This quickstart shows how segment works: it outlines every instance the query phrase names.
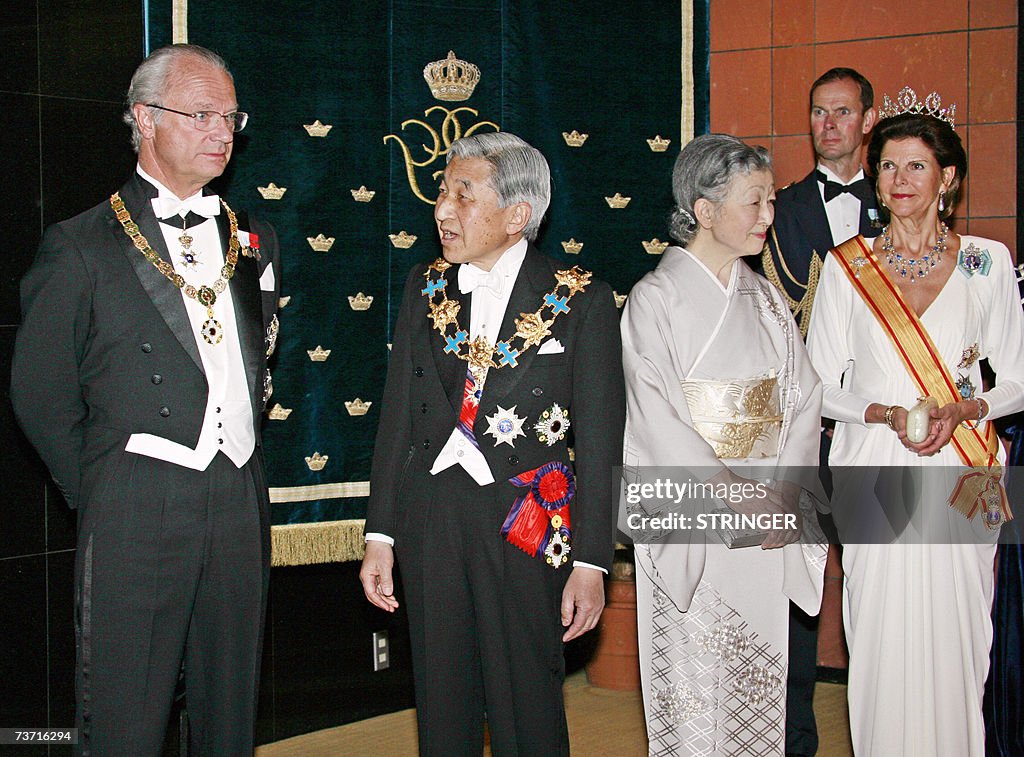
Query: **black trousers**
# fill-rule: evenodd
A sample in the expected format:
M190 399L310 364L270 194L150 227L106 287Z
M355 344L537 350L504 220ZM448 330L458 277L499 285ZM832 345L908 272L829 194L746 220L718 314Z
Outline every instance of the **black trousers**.
M420 752L431 757L482 754L483 723L486 717L492 752L496 757L542 757L570 753L562 690L565 675L560 614L561 594L571 566L556 569L506 543L499 530L515 498L524 491L502 481L481 488L458 466L425 480L412 502L403 502L405 517L398 530L395 551L400 566L411 632Z
M76 722L80 755L131 755L139 757L160 756L181 664L184 660L191 755L252 755L261 645L269 568L269 509L259 450L241 470L219 453L204 472L125 452L112 462L80 514L75 579L77 667L76 674Z

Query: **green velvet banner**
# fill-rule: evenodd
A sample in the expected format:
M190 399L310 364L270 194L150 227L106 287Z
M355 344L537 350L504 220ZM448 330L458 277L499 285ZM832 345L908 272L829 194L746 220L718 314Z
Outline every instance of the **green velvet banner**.
M250 124L238 138L230 170L215 186L233 204L273 222L281 239L283 264L281 327L264 445L274 504L275 564L351 558L359 551L357 520L364 515L373 444L382 397L391 331L407 269L440 253L431 206L450 141L478 129L514 131L540 149L552 164L553 201L538 242L545 252L594 271L622 295L658 261L656 240L665 240L672 164L683 142L707 129L707 0L555 3L542 0L503 0L391 2L236 0L230 7L204 0L152 0L149 13L150 48L172 41L188 41L220 51L234 73L240 108L251 113ZM437 99L424 77L424 67L437 61L437 78L446 75L448 51L480 71L472 93L462 100ZM305 128L317 122L331 128L325 133Z

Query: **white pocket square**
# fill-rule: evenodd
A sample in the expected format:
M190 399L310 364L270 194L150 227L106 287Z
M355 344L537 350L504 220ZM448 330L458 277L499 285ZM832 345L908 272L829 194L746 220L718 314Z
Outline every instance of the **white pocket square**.
M550 339L540 345L537 355L548 354L559 354L564 353L565 350L562 344L556 339Z
M260 278L260 287L262 291L274 291L275 285L275 277L272 264L267 266Z

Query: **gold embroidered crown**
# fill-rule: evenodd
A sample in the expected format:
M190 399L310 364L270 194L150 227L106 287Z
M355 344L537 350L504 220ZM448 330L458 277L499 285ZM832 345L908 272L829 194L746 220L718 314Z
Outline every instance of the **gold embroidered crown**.
M613 295L616 306L619 310L623 307L627 298L628 294L620 294L613 290Z
M374 299L372 295L369 296L359 291L356 296L348 296L348 299L351 309L355 311L365 311L369 309Z
M480 69L475 65L457 58L454 52L450 50L446 59L441 60L430 63L424 68L423 76L430 89L432 94L436 99L444 101L463 101L469 99L481 77Z
M625 208L631 200L631 197L624 197L617 191L613 197L604 197L609 207L617 209Z
M407 234L406 230L402 230L397 234L389 234L389 238L394 246L397 248L406 249L410 248L416 241L418 237L414 235Z
M659 255L663 253L667 247L669 243L660 241L656 236L655 238L649 241L642 241L643 246L648 254Z
M306 465L313 471L321 471L325 466L329 459L328 455L322 455L317 451L311 456L305 457Z
M670 144L671 140L662 138L659 133L655 138L646 140L651 151L656 152L665 152Z
M355 201L362 202L370 202L374 197L376 192L373 190L368 190L365 185L361 185L359 189L351 189L350 191Z
M317 345L316 350L307 350L310 360L314 362L325 362L331 353L330 349L324 350L321 345Z
M566 144L571 147L581 147L589 137L589 134L581 133L574 129L571 133L567 132L561 133Z
M344 404L350 416L361 416L365 415L372 404L372 402L366 402L357 397L351 401L345 401Z
M280 200L287 190L287 187L279 187L272 182L269 182L267 186L263 187L259 186L257 188L263 199L270 200Z
M878 113L879 120L885 119L908 113L928 115L943 121L954 127L956 104L952 104L945 108L942 107L941 97L934 91L927 95L923 101L919 100L915 91L909 86L905 86L899 92L894 103L886 94L883 98L883 104Z
M286 296L279 297L278 305L279 309L284 309L289 303L291 298L290 294Z
M325 237L322 233L315 237L307 237L307 241L313 250L319 252L326 252L330 250L335 241L335 237Z
M276 403L268 412L269 419L274 420L286 420L293 411L293 409L285 409L280 403Z
M560 242L567 254L579 254L585 243L576 241L573 237L569 240Z
M326 137L328 133L333 127L333 125L321 123L318 118L313 124L304 124L303 127L311 137Z

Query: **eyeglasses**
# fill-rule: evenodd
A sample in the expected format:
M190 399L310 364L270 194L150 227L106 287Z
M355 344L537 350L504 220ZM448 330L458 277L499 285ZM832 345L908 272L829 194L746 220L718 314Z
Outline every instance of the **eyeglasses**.
M202 131L211 131L220 123L220 119L224 120L230 131L239 132L243 130L248 120L248 113L239 111L224 114L214 111L200 111L189 113L154 104L146 104L149 107L170 112L191 118L196 129Z

